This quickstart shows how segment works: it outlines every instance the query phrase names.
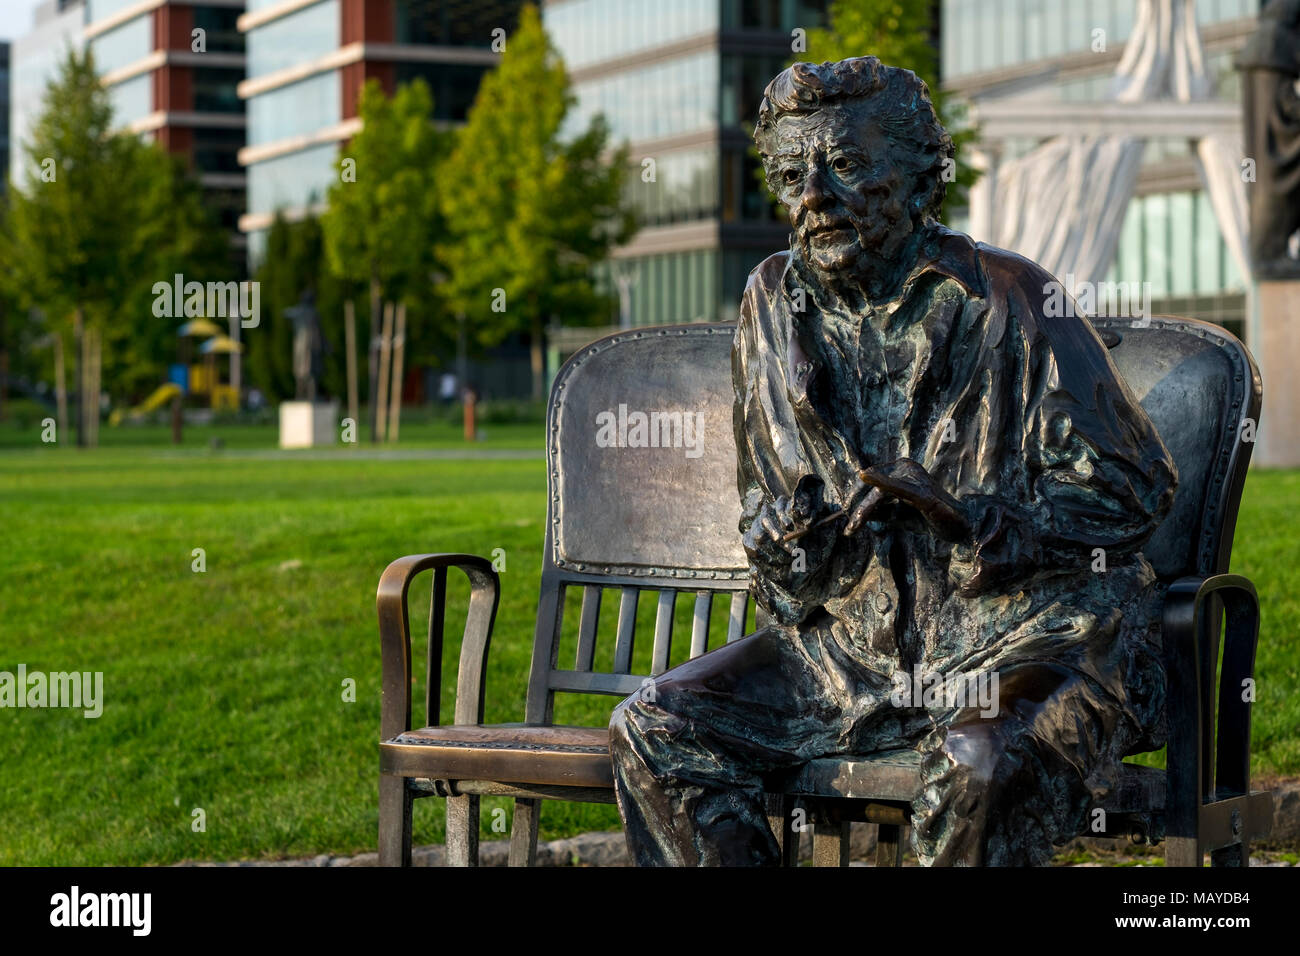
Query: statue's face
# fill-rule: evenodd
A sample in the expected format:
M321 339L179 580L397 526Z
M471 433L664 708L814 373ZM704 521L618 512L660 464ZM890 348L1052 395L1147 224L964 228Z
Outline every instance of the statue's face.
M776 121L774 153L766 160L769 180L788 212L799 250L807 264L830 277L842 277L872 260L888 262L902 247L913 227L906 208L915 184L906 181L892 157L892 144L863 104L834 103L811 114L784 114Z

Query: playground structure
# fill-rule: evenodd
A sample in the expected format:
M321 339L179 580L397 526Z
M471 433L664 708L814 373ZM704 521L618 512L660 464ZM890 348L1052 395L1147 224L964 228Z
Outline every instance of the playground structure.
M117 409L110 415L109 424L116 427L126 420L140 420L172 403L183 403L187 397L194 399L196 406L205 405L214 412L238 410L239 394L231 384L222 383L216 357L222 354L231 355L242 351L242 345L223 333L219 326L207 319L199 318L187 322L178 329L178 362L169 367L168 379L137 406L127 409ZM192 362L193 339L207 337L196 350L203 361Z

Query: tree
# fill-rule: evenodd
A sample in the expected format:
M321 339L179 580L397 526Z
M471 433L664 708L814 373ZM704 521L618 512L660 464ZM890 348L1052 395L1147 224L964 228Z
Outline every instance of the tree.
M633 217L622 207L622 187L627 161L626 148L607 156L608 128L599 116L584 132L566 141L560 138L565 116L575 101L563 63L544 32L536 6L524 5L516 31L509 38L499 66L483 78L465 126L456 133L454 149L440 173L440 197L446 225L437 253L449 273L443 292L451 308L466 317L482 346L496 345L512 332L525 331L530 337L534 399L543 397L543 330L548 318L561 314L567 322L586 323L608 313L609 303L593 291L592 268L633 233Z
M978 179L978 171L964 159L965 149L976 139L976 130L966 126L964 105L945 96L938 83L937 58L932 42L932 4L927 0L834 0L830 7L829 28L808 30L806 51L798 59L812 62L835 61L851 57L873 55L887 65L903 67L914 72L927 84L935 110L952 135L956 153L954 180L949 184L943 214L946 221L952 210L966 206L968 190Z
M371 339L378 333L383 300L393 301L417 282L428 282L432 266L430 255L437 218L435 165L443 152L442 135L432 124L432 98L424 81L418 80L400 87L390 100L377 80L368 81L361 92L358 109L363 127L341 154L336 166L339 176L327 195L328 210L321 219L331 269L340 277L369 284ZM384 386L372 377L371 438L376 438L374 389Z
M5 253L29 304L46 313L53 333L62 336L71 324L76 358L78 444L93 445L96 441L105 344L109 344L110 376L123 374L122 362L137 362L144 351L153 355L153 372L164 363L154 345L174 331L171 320L153 317L148 289L182 265L193 266L201 250L214 251L195 182L182 175L177 161L156 144L144 144L136 135L114 131L111 102L96 73L92 53L68 52L57 77L48 86L27 150L26 188L11 190ZM161 355L171 354L170 340Z

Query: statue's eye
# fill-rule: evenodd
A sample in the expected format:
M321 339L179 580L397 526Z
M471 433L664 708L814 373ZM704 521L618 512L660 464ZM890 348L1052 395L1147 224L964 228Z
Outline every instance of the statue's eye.
M841 155L834 158L831 163L832 169L838 173L844 173L852 169L854 164L852 160L845 156Z
M781 175L785 184L792 186L798 184L802 177L800 172L797 168L789 167L782 171Z

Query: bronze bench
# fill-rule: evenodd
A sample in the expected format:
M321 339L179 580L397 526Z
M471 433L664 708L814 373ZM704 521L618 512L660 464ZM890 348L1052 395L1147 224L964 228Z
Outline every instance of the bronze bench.
M424 795L446 798L448 862L477 865L480 797L487 794L515 798L509 863L533 864L542 801L614 802L606 728L557 726L553 719L556 694L602 694L624 699L669 667L678 597L692 597L689 657L752 632L755 623L740 538L730 376L731 324L710 324L630 330L597 341L570 358L553 384L547 422L548 520L531 669L523 723L482 725L487 654L499 596L499 580L488 559L464 554L421 554L393 561L380 580L377 599L382 647L383 701L380 741L379 853L383 865L410 865L412 801ZM1250 580L1227 573L1237 511L1252 446L1247 424L1258 421L1262 388L1254 362L1239 341L1217 326L1183 318L1154 318L1146 328L1118 318L1094 321L1120 370L1159 430L1177 464L1181 480L1172 510L1145 550L1168 590L1162 629L1169 683L1167 771L1128 764L1122 783L1102 804L1104 828L1090 835L1164 841L1169 865L1201 865L1207 851L1215 865L1247 865L1250 842L1269 833L1272 795L1249 791L1250 703L1243 700L1242 683L1252 678L1259 620L1258 600ZM909 802L917 789L916 754L904 751L853 758L821 758L771 786L770 817L788 863L798 856L797 817L813 831L814 863L846 864L849 823L861 820L879 825L877 862L895 866L901 861ZM438 726L447 572L453 566L469 575L471 594L460 657L453 725ZM412 665L406 593L414 576L433 570L425 708L431 726L412 727ZM658 420L657 449L600 440L597 415L632 410L688 412L698 416L696 436ZM638 603L651 593L656 601L649 674L632 674ZM572 589L581 594L572 665L559 659L566 595ZM613 634L600 633L601 608L608 592L618 600ZM596 668L597 645L612 640L611 666Z

